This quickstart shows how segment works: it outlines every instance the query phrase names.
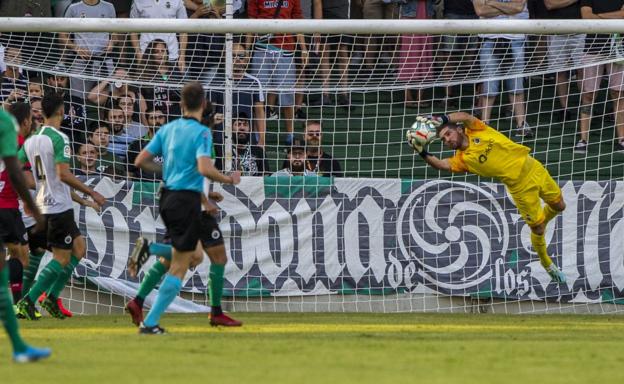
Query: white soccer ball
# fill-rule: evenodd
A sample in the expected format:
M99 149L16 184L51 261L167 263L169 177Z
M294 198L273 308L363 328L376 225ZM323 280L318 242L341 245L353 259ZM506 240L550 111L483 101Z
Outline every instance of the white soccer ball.
M430 122L423 121L418 119L408 130L406 134L406 138L408 142L412 147L417 148L417 147L421 148L427 145L436 139L437 136L436 131L436 127Z

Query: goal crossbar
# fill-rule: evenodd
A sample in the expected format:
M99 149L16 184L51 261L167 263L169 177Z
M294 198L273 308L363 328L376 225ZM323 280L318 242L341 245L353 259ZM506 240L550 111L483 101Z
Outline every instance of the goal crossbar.
M567 34L590 33L624 33L624 20L448 20L394 20L390 23L385 20L304 20L244 19L220 20L208 19L117 19L79 18L24 18L6 17L0 19L0 32L113 32L126 33L130 32L195 33L305 33L312 34L321 31L326 34L350 33L355 34L397 34L404 33L427 34L467 34L490 33L523 34Z

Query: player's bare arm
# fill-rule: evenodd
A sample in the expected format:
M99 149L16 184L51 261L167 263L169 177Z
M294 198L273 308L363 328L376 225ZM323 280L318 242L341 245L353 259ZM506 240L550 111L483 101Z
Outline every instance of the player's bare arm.
M92 197L95 203L96 203L100 206L104 205L106 200L103 196L94 190L90 188L80 181L70 170L68 163L57 163L56 165L58 174L61 181L76 190L84 193Z
M155 156L151 153L145 149L143 149L136 158L134 163L135 167L140 168L145 171L162 174L162 164L156 163L154 160Z

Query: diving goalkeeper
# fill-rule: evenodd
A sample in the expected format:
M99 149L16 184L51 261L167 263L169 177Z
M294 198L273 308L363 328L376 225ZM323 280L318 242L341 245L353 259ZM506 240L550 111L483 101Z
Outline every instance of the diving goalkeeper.
M566 208L559 186L540 162L529 155L530 149L513 141L472 115L462 112L458 112L443 116L425 117L419 116L416 120L435 126L437 135L447 147L455 151L454 156L442 160L427 152L426 145L421 145L411 139L410 144L428 164L437 169L453 172L468 172L484 177L496 178L505 185L513 199L520 214L531 229L531 242L540 259L541 264L556 283L565 283L565 276L553 262L547 253L546 243L544 235L546 224ZM547 203L543 208L541 200Z

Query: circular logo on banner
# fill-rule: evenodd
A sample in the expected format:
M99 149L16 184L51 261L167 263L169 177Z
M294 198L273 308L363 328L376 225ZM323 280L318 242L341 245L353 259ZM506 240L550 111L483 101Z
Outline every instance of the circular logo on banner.
M428 182L420 186L411 193L400 208L397 224L398 245L405 257L416 262L419 266L417 274L421 276L425 284L433 285L439 291L457 294L464 294L471 291L492 276L491 261L492 253L505 255L509 240L507 223L503 209L493 195L477 185L466 183L437 180Z
M216 240L217 239L220 237L220 232L216 229L212 231L212 238Z
M72 238L69 234L68 236L66 236L64 240L65 244L71 244L72 240Z

